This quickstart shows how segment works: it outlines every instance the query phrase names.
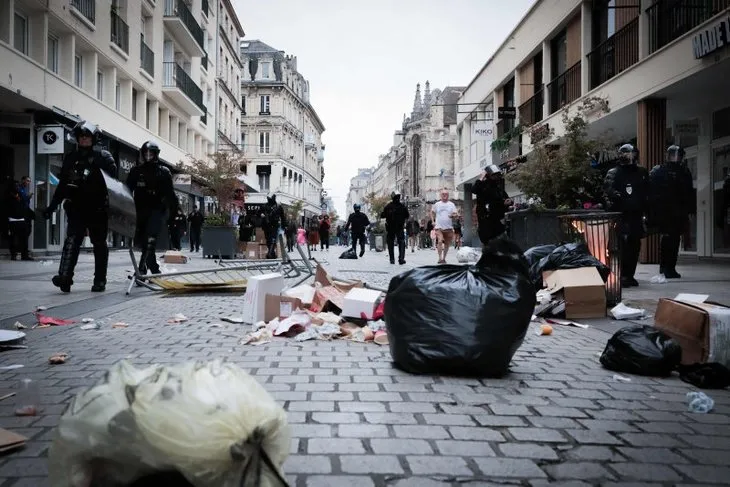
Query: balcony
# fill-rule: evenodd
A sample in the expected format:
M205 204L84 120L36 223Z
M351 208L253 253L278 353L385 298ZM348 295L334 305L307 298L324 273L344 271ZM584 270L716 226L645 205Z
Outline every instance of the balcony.
M148 74L154 78L154 52L150 48L144 41L144 37L145 36L141 35L140 46L141 46L140 59L140 65L143 70Z
M202 57L205 53L203 46L204 44L204 34L203 30L199 25L183 0L165 0L163 21L165 26L176 40L180 43L181 47L191 55L195 57Z
M590 70L590 89L594 89L635 64L639 61L639 18L637 17L600 44L592 51L588 55Z
M541 121L543 119L544 89L542 88L525 102L518 107L519 115L520 125L525 126L529 126Z
M550 97L550 115L579 98L582 94L581 81L581 62L579 61L557 77L547 85L548 92Z
M96 0L71 0L70 3L71 7L73 8L84 17L93 24L95 24L95 8Z
M200 117L200 122L204 124L205 125L207 125L207 109L206 112L201 116Z
M659 0L649 7L646 11L649 27L649 54L653 53L677 39L724 10L730 8L730 0Z
M203 95L202 91L194 82L181 66L174 62L163 62L163 74L162 87L163 95L167 96L193 116L203 116L205 113L203 102Z
M112 43L121 49L124 53L129 54L129 27L113 9L111 12L111 32L110 39Z

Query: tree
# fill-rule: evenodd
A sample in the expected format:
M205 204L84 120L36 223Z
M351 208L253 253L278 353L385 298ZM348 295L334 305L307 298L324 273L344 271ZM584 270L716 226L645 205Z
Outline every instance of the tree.
M242 186L238 179L248 162L240 153L231 151L218 151L203 159L197 159L191 156L188 164L179 163L177 168L204 183L203 192L207 195L216 198L218 204L217 211L213 214L225 219L216 219L227 223L227 216L231 208L235 190Z
M607 147L607 141L588 137L586 114L598 110L608 114L608 104L604 98L594 96L584 99L572 112L566 107L562 112L561 119L564 129L564 134L558 141L554 141L554 130L543 124L535 124L524 129L530 138L534 150L526 156L526 162L517 165L516 169L508 177L527 197L538 198L546 208L559 209L579 208L588 203L598 203L602 201L602 173L591 165L591 155Z
M331 222L335 223L339 220L339 216L336 211L337 210L333 210L328 213L328 217L329 216Z
M379 219L382 212L390 200L391 199L387 196L382 195L378 196L373 191L364 198L365 203L369 206L369 212L374 219Z
M297 200L292 202L288 209L287 214L287 220L291 222L292 221L296 222L297 226L300 224L300 219L304 205L304 200Z

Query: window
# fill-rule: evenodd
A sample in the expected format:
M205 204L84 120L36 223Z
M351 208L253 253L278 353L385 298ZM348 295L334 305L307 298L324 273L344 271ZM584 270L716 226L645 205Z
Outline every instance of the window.
M260 100L260 114L269 114L270 112L270 95L261 95Z
M117 81L115 88L115 108L117 111L121 111L121 84Z
M98 100L103 101L104 80L104 76L102 72L101 71L97 71L97 77L96 81L97 83L96 92L96 96Z
M57 38L53 36L49 35L47 39L47 69L55 73L58 73L59 49L59 43Z
M243 111L243 115L246 115L246 97L244 94L241 98L241 104Z
M245 132L241 132L240 139L241 148L244 152L244 154L247 150L246 138L246 134Z
M270 189L270 174L259 174L259 187L262 192L267 191Z
M136 89L132 89L132 120L137 121L137 105L138 93Z
M14 15L14 48L24 54L28 55L28 35L27 26L28 28L27 18L17 12Z
M265 79L269 79L270 77L270 73L271 63L269 62L263 62L262 65L262 78Z
M151 111L151 100L147 99L146 102L146 127L149 131L150 127Z
M270 132L259 132L259 154L270 154Z
M82 57L79 55L74 55L74 83L77 87L82 88L83 86L83 70Z

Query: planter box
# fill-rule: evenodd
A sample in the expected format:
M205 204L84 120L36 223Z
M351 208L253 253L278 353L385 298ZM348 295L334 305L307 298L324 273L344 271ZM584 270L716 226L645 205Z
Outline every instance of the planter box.
M528 209L509 212L505 215L508 226L508 234L524 251L535 246L552 244L557 245L563 243L565 238L561 226L559 217L566 214L596 213L598 210L582 210L578 209L566 210L545 210L539 211Z
M216 258L219 257L230 259L234 258L237 253L237 228L230 226L223 227L221 226L203 226L201 234L202 253L204 257Z
M368 242L370 250L383 251L386 245L386 233L377 233L371 232L368 236ZM379 239L381 244L379 249L375 239Z

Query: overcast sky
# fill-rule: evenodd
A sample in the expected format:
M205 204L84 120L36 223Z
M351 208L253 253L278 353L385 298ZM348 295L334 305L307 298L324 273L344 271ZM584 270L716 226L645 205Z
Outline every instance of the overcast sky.
M325 125L323 140L326 146L324 187L333 198L339 215L346 215L345 203L350 181L359 168L376 166L379 155L387 152L392 144L393 132L401 127L403 114L412 110L416 84L430 80L432 89L447 86L466 86L526 12L534 0L256 0L232 0L248 39L257 39L298 58L298 70L310 83L312 104Z

